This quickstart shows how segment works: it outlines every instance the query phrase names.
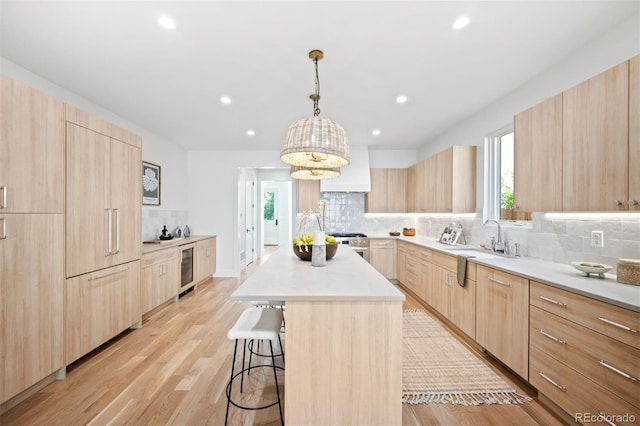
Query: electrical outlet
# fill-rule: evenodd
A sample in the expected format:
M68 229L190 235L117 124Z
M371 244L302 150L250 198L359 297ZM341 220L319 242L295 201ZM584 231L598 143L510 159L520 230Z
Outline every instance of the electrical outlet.
M591 236L591 245L592 247L596 247L603 248L604 246L603 235L603 231L592 231Z

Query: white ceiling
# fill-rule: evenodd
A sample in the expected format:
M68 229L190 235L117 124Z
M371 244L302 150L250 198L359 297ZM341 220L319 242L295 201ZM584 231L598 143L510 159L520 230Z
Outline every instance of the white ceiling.
M307 55L311 49L322 49L326 57L319 63L321 114L340 123L347 131L352 145L365 145L375 149L415 149L510 92L638 10L639 0L563 1L167 1L4 1L0 2L0 55L7 59L167 139L191 149L280 150L288 125L312 113L312 102L307 98L314 90L313 64ZM161 13L173 17L178 28L168 32L156 23ZM459 31L452 30L452 22L463 13L472 19L468 27ZM401 94L408 96L408 102L399 106L394 99ZM219 100L224 94L232 97L232 103L224 106ZM253 129L257 135L248 137L246 130ZM372 136L372 129L380 129L380 136Z

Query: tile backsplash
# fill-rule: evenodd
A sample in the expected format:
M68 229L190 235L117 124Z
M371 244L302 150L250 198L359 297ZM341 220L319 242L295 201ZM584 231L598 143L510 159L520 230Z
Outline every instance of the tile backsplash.
M510 244L520 243L520 256L539 259L560 263L568 263L572 261L587 261L607 264L614 267L614 274L617 261L621 258L640 259L640 215L632 213L613 215L556 214L534 213L532 222L508 223L501 227L503 241L509 240ZM322 199L327 200L326 221L326 232L360 232L370 235L387 235L390 230L401 230L405 227L415 228L418 235L438 239L444 227L453 222L461 224L468 245L490 244L491 237L497 235L497 226L493 223L483 226L481 208L474 214L449 215L437 214L364 214L365 199L363 193L322 192ZM602 231L604 236L604 247L591 247L591 231Z
M178 225L182 231L186 225L189 225L192 234L195 234L192 226L188 224L188 215L186 211L163 210L155 209L142 209L142 240L145 241L156 239L160 234L164 226L166 225L169 232L174 233Z

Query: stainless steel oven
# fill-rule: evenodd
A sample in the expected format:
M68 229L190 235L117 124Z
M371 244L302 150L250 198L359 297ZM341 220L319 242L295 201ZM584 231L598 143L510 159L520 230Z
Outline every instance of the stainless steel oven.
M343 244L347 244L357 252L361 256L368 262L370 261L369 240L366 234L360 233L330 233L330 235L333 235L338 243Z

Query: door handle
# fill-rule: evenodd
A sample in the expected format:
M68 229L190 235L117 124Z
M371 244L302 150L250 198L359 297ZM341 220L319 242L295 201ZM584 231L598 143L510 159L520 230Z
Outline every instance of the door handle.
M275 219L275 225L278 226L278 219Z

